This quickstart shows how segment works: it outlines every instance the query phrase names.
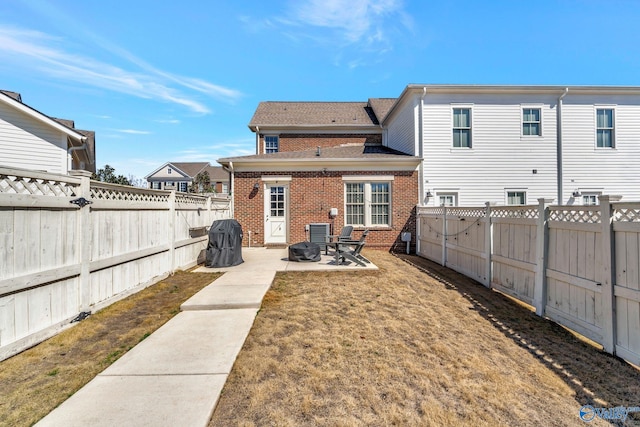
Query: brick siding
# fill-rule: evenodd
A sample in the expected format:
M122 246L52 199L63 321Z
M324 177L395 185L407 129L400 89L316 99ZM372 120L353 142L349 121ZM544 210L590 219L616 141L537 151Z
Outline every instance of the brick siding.
M266 175L291 176L289 184L289 219L288 242L290 244L306 240L305 225L311 223L329 223L333 225L334 233L339 233L344 224L344 182L341 175L355 175L368 176L395 175L392 185L392 227L381 229L370 227L371 232L367 238L367 248L404 251L407 244L401 241L401 232L412 232L412 251L414 251L416 231L415 222L415 209L418 191L417 171L333 172L276 172L275 173L245 172L236 172L234 184L235 190L235 217L242 226L244 234L243 245L249 245L249 231L251 231L251 246L264 246L264 186L261 177ZM338 216L333 220L328 214L331 207L338 208ZM353 238L359 238L364 227L354 228ZM259 183L259 189L254 188L255 183Z
M381 134L365 134L361 135L353 134L279 134L279 152L300 151L314 149L319 146L322 148L329 147L333 147L348 144L357 144L361 145L368 144L381 144L382 138ZM264 153L264 135L260 135L259 150L259 154Z

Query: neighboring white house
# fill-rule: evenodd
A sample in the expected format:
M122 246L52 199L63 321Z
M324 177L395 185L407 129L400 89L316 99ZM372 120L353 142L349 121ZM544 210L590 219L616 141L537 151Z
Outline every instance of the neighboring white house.
M211 185L216 193L221 194L227 194L229 189L229 173L224 171L222 167L211 166L209 162L167 162L146 176L149 188L155 189L174 190L181 192L187 192L190 186L198 175L205 172L209 175Z
M46 115L23 103L20 94L7 91L0 91L0 166L28 169L63 174L67 174L72 170L86 170L95 173L95 132L75 129L73 121L53 118Z
M597 194L621 194L625 200L640 200L640 176L635 168L640 164L640 87L569 86L408 85L382 122L384 145L423 158L420 173L421 204L430 205L480 205L487 201L501 205L516 204L536 204L539 197L553 198L555 203L574 204L597 204Z

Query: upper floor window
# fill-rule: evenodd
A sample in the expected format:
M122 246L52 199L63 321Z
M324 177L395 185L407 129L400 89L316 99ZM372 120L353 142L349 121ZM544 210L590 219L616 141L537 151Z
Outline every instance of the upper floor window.
M458 147L471 148L471 108L453 108L453 147Z
M265 136L264 139L265 149L265 153L277 153L279 150L279 137L277 136Z
M522 117L522 136L541 136L541 108L523 108Z
M596 146L599 148L613 148L615 144L614 110L609 108L596 109Z
M507 205L525 205L526 203L526 192L522 191L507 191Z
M596 194L583 194L582 197L583 201L583 205L588 206L593 206L598 205L598 195Z

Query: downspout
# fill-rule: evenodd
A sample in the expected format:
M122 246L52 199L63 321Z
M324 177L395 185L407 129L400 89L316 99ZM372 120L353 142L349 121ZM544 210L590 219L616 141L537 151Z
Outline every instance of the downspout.
M223 166L224 169L230 173L230 189L229 187L230 195L229 193L230 201L230 210L231 218L235 218L234 208L234 204L235 188L234 179L235 173L233 167L233 163L229 161L229 166L227 167Z
M67 149L67 154L72 157L72 152L78 151L81 150L87 150L87 146L86 142L83 142L83 144L79 146L72 146ZM81 161L80 164L80 169L84 171L85 165L85 163ZM73 160L71 157L71 165L68 165L68 170L72 170L73 168Z
M558 100L557 113L557 203L560 205L564 203L563 196L563 163L562 154L563 150L562 129L562 110L563 98L569 93L569 88L567 87L560 96Z
M260 136L259 131L259 126L256 126L256 154L260 154L259 149L259 140Z
M418 134L418 155L421 159L419 167L419 184L418 188L419 194L419 205L425 205L424 201L425 197L425 191L424 160L424 98L426 95L427 89L425 85L420 99L419 120L418 127L419 125Z

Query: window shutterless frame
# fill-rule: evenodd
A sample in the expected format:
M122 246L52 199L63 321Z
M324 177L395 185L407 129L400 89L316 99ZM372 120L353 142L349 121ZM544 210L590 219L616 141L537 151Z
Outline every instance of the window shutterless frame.
M452 105L452 148L472 148L472 108L467 105Z
M616 146L615 124L616 120L615 108L611 106L599 106L595 105L595 149L614 149Z
M538 105L521 105L521 136L524 138L534 137L534 138L542 136L543 126L542 108Z
M264 152L268 154L269 153L277 153L279 150L279 136L275 135L265 135L264 138Z

